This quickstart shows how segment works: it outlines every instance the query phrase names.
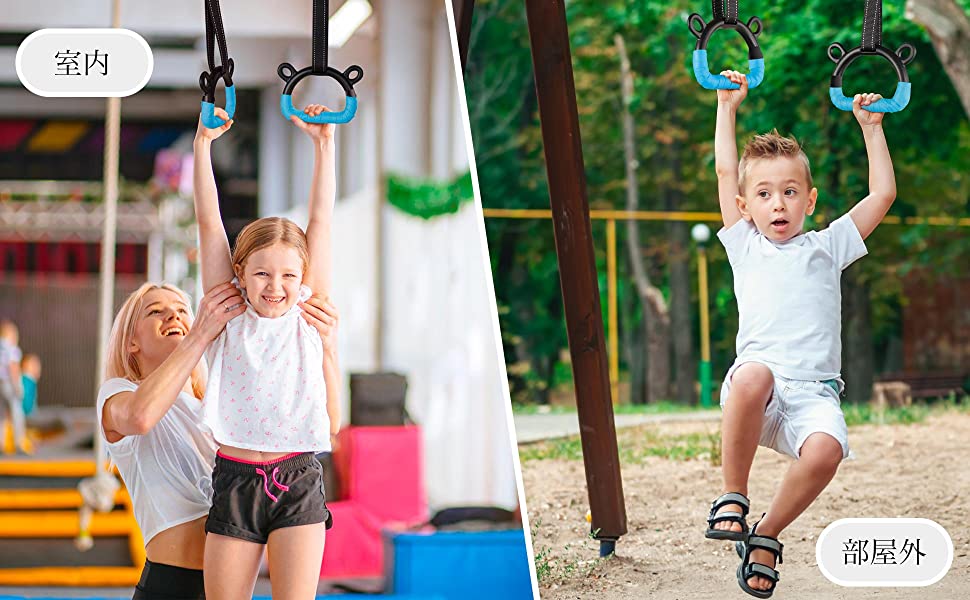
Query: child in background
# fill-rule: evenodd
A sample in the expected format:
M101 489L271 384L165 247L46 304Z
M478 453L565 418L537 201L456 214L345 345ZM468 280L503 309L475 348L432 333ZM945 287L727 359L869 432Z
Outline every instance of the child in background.
M199 229L203 285L206 291L236 277L247 306L245 312L232 320L206 351L211 373L204 400L205 422L220 445L213 474L213 499L207 523L204 565L206 597L211 600L251 598L264 546L268 546L274 599L302 599L315 597L326 531L331 522L324 495L322 469L314 454L331 449L331 438L339 429L338 373L334 343L325 348L318 333L301 316L301 303L311 296L310 287L327 296L330 286L330 229L335 196L335 154L332 125L307 124L293 116L294 123L308 134L315 146L315 164L306 234L291 221L273 216L252 222L241 231L231 254L222 222L210 155L210 144L230 128L232 122L211 130L200 123L194 146L194 184L196 213ZM304 111L314 117L327 109L313 104Z
M36 407L37 403L37 383L41 375L41 363L39 357L35 354L25 354L21 362L21 377L23 393L23 414L27 416L31 415Z
M757 136L747 144L739 163L735 135L735 115L748 90L746 76L732 70L721 73L740 86L738 90L719 90L715 138L715 156L720 207L724 226L718 233L731 264L739 310L736 360L726 375L721 392L723 493L711 506L706 537L736 541L742 561L737 570L737 580L744 592L760 598L770 598L778 581L777 563L782 563L782 545L776 538L811 504L833 478L842 459L848 456L847 428L838 397L844 386L841 376L841 271L868 252L864 242L884 217L895 199L896 189L892 163L882 126L883 114L870 112L864 108L881 97L875 94L855 95L852 109L864 136L869 164L869 194L822 231L803 231L804 219L814 212L817 198L807 158L796 141L773 133ZM758 443L796 459L783 479L767 512L748 534L745 517L749 509L747 494L750 471Z
M19 347L19 330L13 322L8 320L2 320L0 324L0 404L4 412L8 415L5 419L4 432L8 421L12 428L14 445L18 454L28 454L25 421L22 402L23 391L20 367L22 353Z

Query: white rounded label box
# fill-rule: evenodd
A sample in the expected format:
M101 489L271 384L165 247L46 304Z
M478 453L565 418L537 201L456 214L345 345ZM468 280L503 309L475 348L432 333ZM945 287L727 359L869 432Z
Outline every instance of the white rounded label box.
M19 46L16 56L16 70L21 83L34 94L46 97L125 97L136 93L146 85L153 71L153 55L147 42L135 32L118 28L78 29L42 29L30 34Z
M905 587L928 586L942 579L952 564L954 550L952 541L945 529L932 520L919 518L851 518L838 520L826 527L819 537L816 546L816 558L819 568L825 577L837 585L852 587Z

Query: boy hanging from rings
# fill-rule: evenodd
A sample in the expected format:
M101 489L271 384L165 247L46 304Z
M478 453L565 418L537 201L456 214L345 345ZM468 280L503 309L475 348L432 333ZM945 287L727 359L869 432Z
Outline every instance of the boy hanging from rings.
M813 502L835 475L841 461L849 454L846 425L838 397L845 386L841 376L841 312L840 279L843 270L867 253L865 241L887 213L896 196L895 174L882 126L883 114L865 109L881 97L876 94L855 95L851 109L862 130L869 160L869 193L847 213L820 231L804 231L805 218L814 213L818 193L812 182L809 161L797 141L773 132L756 136L746 144L739 162L735 137L735 116L749 89L746 76L733 70L722 74L741 88L718 90L715 150L719 203L724 226L718 233L732 267L739 314L736 360L726 374L721 392L723 494L712 504L706 534L707 538L738 541L743 560L737 580L746 593L767 599L779 580L776 564L782 562L782 545L776 538ZM756 449L759 444L796 459L783 479L767 512L749 533L745 518L749 509L748 480Z

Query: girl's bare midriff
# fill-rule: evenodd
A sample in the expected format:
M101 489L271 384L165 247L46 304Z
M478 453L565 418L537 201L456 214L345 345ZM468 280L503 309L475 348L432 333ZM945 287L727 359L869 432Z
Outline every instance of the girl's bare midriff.
M203 569L203 561L205 541L206 536L204 527L207 516L172 527L161 532L154 536L146 546L146 557L150 562L198 570Z
M266 452L244 449L223 445L219 450L222 454L250 462L270 462L294 453L290 452Z

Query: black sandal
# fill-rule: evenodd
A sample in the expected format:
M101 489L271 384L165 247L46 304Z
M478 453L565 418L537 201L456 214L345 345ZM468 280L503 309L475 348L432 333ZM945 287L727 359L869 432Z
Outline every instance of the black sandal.
M750 562L750 556L753 549L765 550L773 554L776 560L776 565L783 563L782 551L784 545L773 537L756 534L757 523L755 524L746 542L738 542L735 547L742 559L737 571L737 577L739 585L745 592L758 598L767 598L771 597L780 578L777 570L764 564ZM753 588L747 583L748 579L755 576L770 580L772 586L766 590L761 590Z
M737 492L730 492L722 495L712 503L708 520L708 527L705 533L706 538L718 540L725 540L742 541L748 538L748 529L745 518L749 511L749 501L747 497ZM715 529L714 525L719 522L728 522L741 524L741 531L721 530ZM741 512L729 511L717 514L718 509L729 504L736 504L741 506Z

